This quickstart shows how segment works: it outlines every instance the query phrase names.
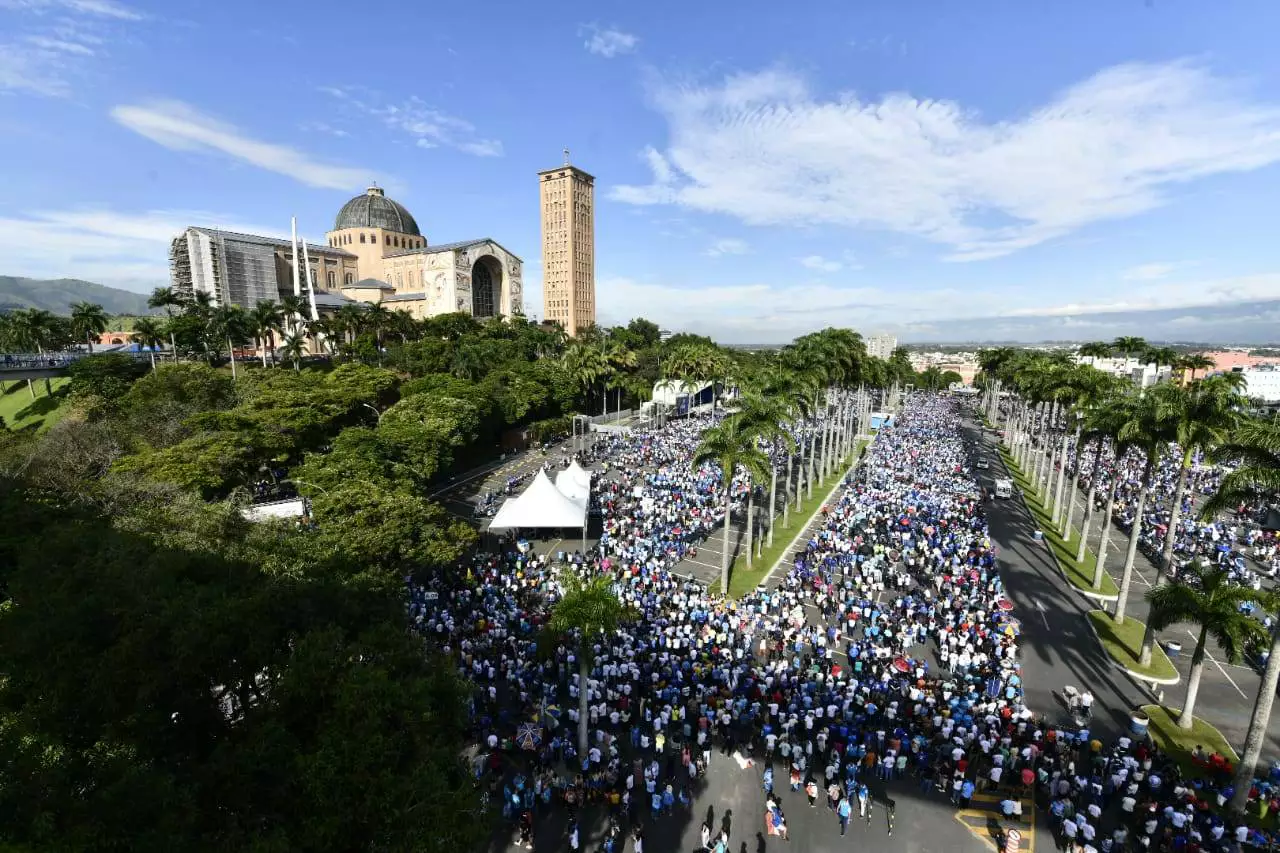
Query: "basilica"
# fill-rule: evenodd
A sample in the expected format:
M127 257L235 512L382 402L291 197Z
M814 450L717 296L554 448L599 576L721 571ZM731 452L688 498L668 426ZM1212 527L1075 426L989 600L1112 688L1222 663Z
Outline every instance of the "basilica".
M466 312L478 318L523 314L521 260L490 238L430 245L407 208L387 197L382 188L372 186L342 206L323 245L307 243L296 246L291 240L230 232L214 228L190 227L172 241L170 253L171 286L180 293L208 292L215 304L235 304L245 308L296 293L313 300L316 314L327 314L347 304L381 303L419 319L449 312Z

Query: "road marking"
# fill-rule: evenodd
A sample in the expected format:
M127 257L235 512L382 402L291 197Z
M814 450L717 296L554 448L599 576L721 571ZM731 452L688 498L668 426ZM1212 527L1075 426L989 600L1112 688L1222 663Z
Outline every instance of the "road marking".
M1205 656L1217 667L1232 686L1246 701L1249 697L1240 687L1213 655L1206 649ZM1197 639L1197 635L1189 629L1185 630L1193 639Z
M1040 614L1042 621L1045 626L1046 630L1050 629L1046 613L1046 609L1039 599L1035 599L1035 605Z

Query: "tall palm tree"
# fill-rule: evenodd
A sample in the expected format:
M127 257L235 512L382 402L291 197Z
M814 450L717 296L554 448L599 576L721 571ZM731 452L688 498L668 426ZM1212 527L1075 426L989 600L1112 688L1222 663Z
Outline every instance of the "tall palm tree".
M28 350L33 349L42 355L51 341L57 318L50 311L32 308L15 310L10 314L11 334Z
M1146 351L1150 347L1144 338L1135 336L1122 336L1116 338L1111 345L1111 349L1116 352L1123 353L1126 360Z
M1077 351L1077 355L1098 358L1110 358L1114 351L1113 345L1105 342L1089 342L1080 346Z
M805 387L807 379L802 375L788 370L780 370L769 385L768 396L780 403L785 413L784 420L793 426L792 432L799 432L798 428L809 415L809 399ZM797 467L793 464L793 459L798 453L802 456L799 468L803 468L803 443L798 443L793 440L784 446L787 452L785 471L786 475L782 508L784 525L788 524L791 504L793 470ZM796 494L798 499L799 490L797 486Z
M1250 588L1231 583L1228 570L1216 567L1206 568L1195 560L1181 578L1148 590L1146 598L1150 606L1149 624L1158 631L1179 623L1192 623L1200 628L1192 657L1183 706L1177 722L1179 727L1189 731L1193 726L1193 714L1203 670L1206 639L1211 635L1231 662L1238 662L1243 650L1250 641L1263 639L1266 635L1259 622L1241 610L1241 606L1256 599L1257 593Z
M169 287L161 287L154 290L148 300L148 307L153 308L164 308L168 326L172 357L176 362L177 356L176 340L172 325L172 309L184 307L186 302L178 292Z
M300 371L300 362L307 350L306 338L299 332L292 332L285 335L279 347L279 351L284 358L291 360L296 371Z
M158 320L153 317L140 317L133 322L133 333L139 343L148 349L152 371L156 370L156 364L155 351L162 343L164 339L164 330Z
M1180 380L1185 382L1196 379L1196 372L1201 371L1207 371L1212 369L1217 365L1213 359L1203 354L1190 354L1180 357L1174 365L1175 370L1179 373Z
M588 582L573 578L568 581L563 596L553 607L545 628L550 637L576 637L579 680L579 697L578 744L579 755L586 756L588 751L590 679L592 667L592 652L595 645L615 634L620 626L634 617L634 613L618 600L612 589L611 578L599 574Z
M584 391L584 397L588 404L587 410L590 411L590 396L597 383L602 382L609 374L609 365L599 347L574 342L569 347L561 360L570 377Z
M220 342L226 342L233 380L238 378L235 354L236 346L250 335L251 321L245 310L237 305L223 305L213 309L209 322L211 334L216 336Z
M1098 481L1103 471L1103 452L1109 444L1115 451L1115 460L1117 465L1128 450L1128 445L1119 444L1118 434L1129 418L1128 408L1132 402L1131 398L1119 397L1103 403L1086 415L1084 438L1085 444L1091 440L1095 444L1094 464L1086 496L1086 511L1082 526L1076 558L1077 565L1084 562L1095 509L1095 499ZM1108 491L1106 509L1103 519L1102 537L1100 541L1092 584L1093 589L1100 589L1105 570L1106 553L1109 542L1111 511L1119 478L1113 475ZM1083 461L1083 449L1078 452L1077 459Z
M1200 518L1207 521L1216 517L1220 512L1262 499L1271 501L1280 491L1280 422L1275 420L1249 419L1243 421L1233 432L1229 441L1210 450L1210 457L1217 462L1235 462L1238 467L1223 477L1217 490L1201 507ZM1257 693L1234 782L1235 791L1230 807L1234 813L1243 814L1269 725L1273 704L1280 681L1280 620L1277 621L1270 638L1270 650ZM1267 611L1280 616L1280 593L1274 590L1254 592L1255 600Z
M268 367L267 354L268 346L273 344L274 340L273 335L281 329L285 318L284 312L280 304L273 300L264 300L254 305L249 311L248 322L254 338L255 345L259 345L263 368Z
M620 341L611 340L605 345L604 358L610 368L609 372L613 385L619 389L619 396L617 410L621 411L622 395L621 390L625 384L625 372L635 368L638 362L638 355Z
M280 305L284 318L286 330L297 333L304 318L309 316L309 305L307 299L301 296L296 296L292 294L287 294L280 299Z
M728 418L738 421L738 427L743 431L754 435L760 440L767 442L772 451L779 447L794 448L794 441L790 434L782 425L787 413L783 404L779 399L751 392L735 401L735 410ZM776 504L778 472L774 452L769 452L770 485L768 519L770 546L773 540L773 523L776 512ZM749 496L746 540L748 560L748 567L752 568L752 538L754 530L754 517L752 499L754 495L753 491Z
M1185 387L1170 383L1157 386L1150 391L1159 418L1169 436L1182 450L1177 483L1170 507L1170 516L1163 546L1161 564L1163 571L1157 575L1156 586L1164 585L1173 569L1173 555L1182 515L1182 505L1191 464L1197 449L1209 449L1225 442L1239 421L1239 409L1244 401L1237 390L1243 377L1234 373L1193 382ZM1154 630L1149 623L1143 641L1140 659L1143 664L1149 663L1154 641Z
M71 306L71 322L73 334L77 337L86 341L89 352L93 353L93 339L105 331L108 325L108 318L103 306L85 301L78 301Z
M699 446L694 450L693 463L695 467L707 462L715 462L721 471L725 495L721 584L723 594L728 595L730 557L730 531L732 511L732 486L735 473L739 467L743 468L748 478L762 480L768 476L768 461L758 447L755 434L742 430L740 421L726 420L704 432Z
M1138 398L1137 403L1129 411L1130 418L1120 428L1118 437L1121 442L1140 448L1145 455L1145 465L1138 489L1138 497L1117 601L1115 606L1114 621L1120 625L1124 621L1134 564L1138 547L1147 497L1151 487L1153 475L1168 444L1169 436L1164 423L1159 417L1152 395L1148 393ZM1120 479L1118 470L1114 479Z

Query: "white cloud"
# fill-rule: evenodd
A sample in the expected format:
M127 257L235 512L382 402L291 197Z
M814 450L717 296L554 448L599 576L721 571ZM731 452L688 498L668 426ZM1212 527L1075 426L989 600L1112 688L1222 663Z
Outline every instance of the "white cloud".
M154 211L132 213L100 209L40 211L24 217L0 218L0 256L5 257L6 273L33 277L73 277L140 291L163 285L168 281L167 257L170 240L189 225L204 225L242 232L282 236L279 229L240 223L228 217L204 211Z
M903 93L866 101L852 94L821 97L799 75L780 69L733 75L713 85L660 84L653 93L655 106L669 124L668 147L644 152L654 177L649 185L615 187L611 197L627 203L677 205L700 211L728 214L754 225L827 225L879 229L926 238L951 248L950 260L976 260L1000 256L1062 236L1093 223L1131 216L1165 204L1174 187L1209 175L1252 170L1280 160L1280 105L1258 101L1197 65L1178 63L1116 65L1064 90L1035 111L1003 121L988 120L955 102L919 100Z
M1205 307L1280 299L1280 273L1265 273L1224 279L1212 279L1172 283L1163 281L1126 287L1120 296L1108 295L1091 301L1042 306L1019 307L999 312L1007 316L1041 317Z
M588 35L584 45L588 52L607 58L613 58L619 55L634 52L639 40L637 36L620 30L615 27L602 28L595 24L588 24L580 29Z
M292 178L308 186L338 189L352 189L364 186L371 176L364 170L318 162L305 153L285 145L261 141L246 135L236 128L204 114L181 102L165 101L143 105L114 107L110 113L117 122L163 146L175 150L222 154L232 159Z
M308 133L319 133L340 138L345 138L350 136L349 132L343 129L336 127L324 122L313 121L300 124L299 129Z
M1177 268L1177 264L1165 263L1150 263L1133 267L1127 270L1122 274L1122 278L1127 281L1151 281L1165 278Z
M706 250L705 254L712 257L716 257L728 255L744 255L750 253L750 247L745 241L734 238L722 238L714 241L710 247Z
M934 324L939 331L933 339L1000 339L1001 329L1020 330L1018 340L1053 338L1048 330L1115 325L1131 328L1137 321L1121 312L1158 312L1161 318L1172 312L1186 316L1205 316L1255 302L1280 301L1280 272L1179 283L1157 282L1125 288L1123 298L1109 298L1114 288L1093 299L1082 299L1071 304L1045 305L1045 294L1061 294L1066 289L1049 282L1042 287L994 286L980 289L933 287L918 290L890 281L876 287L837 287L820 278L784 283L744 283L707 286L700 280L651 282L605 275L597 283L597 304L601 306L604 324L616 324L641 315L674 330L695 331L726 342L768 342L784 340L830 325L873 331L912 329L918 340L924 324Z
M841 262L824 258L818 255L810 255L798 259L800 264L809 269L821 272L835 272L840 270L844 267Z
M146 18L142 13L124 4L109 0L0 0L0 8L34 13L59 12L80 13L85 15L127 21L137 21Z
M0 92L12 92L51 97L64 97L74 93L80 81L104 52L102 46L119 35L122 26L143 20L145 16L129 7L111 0L0 0L0 9L13 12L12 20L6 21L5 40L0 43Z
M446 146L479 157L500 157L505 153L501 141L478 136L477 128L470 121L450 115L432 107L415 95L400 103L388 103L379 94L356 87L329 87L321 87L321 91L341 100L356 111L380 119L388 128L407 134L417 147L428 149Z

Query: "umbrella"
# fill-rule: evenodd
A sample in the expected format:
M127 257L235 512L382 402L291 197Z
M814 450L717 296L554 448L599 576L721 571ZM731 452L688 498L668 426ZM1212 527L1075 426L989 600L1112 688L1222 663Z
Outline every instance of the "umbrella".
M519 726L516 734L515 741L516 745L520 748L529 751L534 751L541 745L542 739L542 729L534 723L524 723Z
M908 661L900 656L894 659L892 665L895 670L900 673L906 673L910 671L911 667Z
M1014 606L1011 600L1007 598L1001 598L997 603L998 609L1004 612L1008 612L1012 610Z
M1001 627L1001 632L1005 634L1006 636L1015 637L1019 636L1021 631L1021 623L1016 619L1008 619Z

